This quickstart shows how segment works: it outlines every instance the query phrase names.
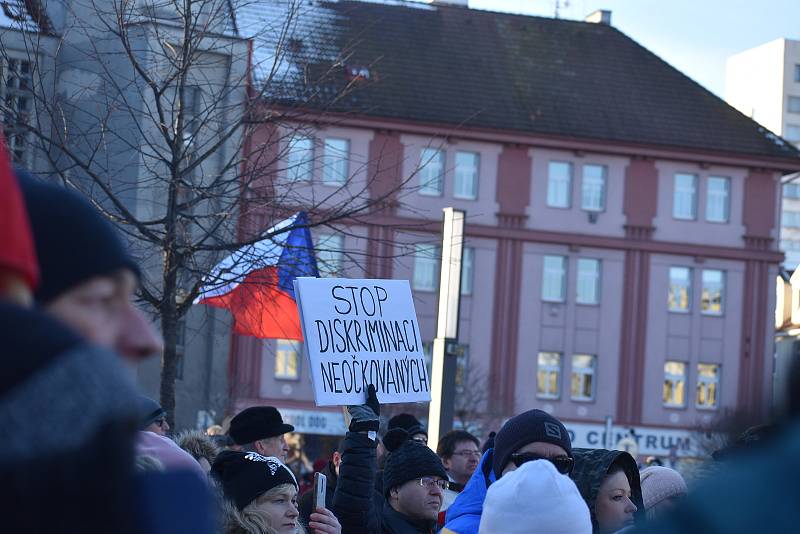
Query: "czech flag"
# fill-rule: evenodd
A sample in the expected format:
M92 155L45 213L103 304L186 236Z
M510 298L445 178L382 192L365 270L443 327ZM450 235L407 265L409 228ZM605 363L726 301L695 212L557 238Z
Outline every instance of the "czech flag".
M266 238L238 250L218 264L205 279L205 283L194 303L228 309L234 317L234 333L262 338L303 340L292 280L299 276L319 277L313 245L305 213L301 212L279 223L265 232Z

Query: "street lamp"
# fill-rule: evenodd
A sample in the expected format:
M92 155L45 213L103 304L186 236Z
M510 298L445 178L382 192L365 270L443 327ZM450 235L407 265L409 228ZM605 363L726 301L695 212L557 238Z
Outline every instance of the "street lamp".
M441 267L438 304L437 335L434 340L432 354L431 399L429 407L428 430L428 442L430 447L435 450L440 436L452 429L455 391L455 379L457 366L455 349L458 342L459 314L461 291L461 272L463 248L465 211L449 207L444 209Z

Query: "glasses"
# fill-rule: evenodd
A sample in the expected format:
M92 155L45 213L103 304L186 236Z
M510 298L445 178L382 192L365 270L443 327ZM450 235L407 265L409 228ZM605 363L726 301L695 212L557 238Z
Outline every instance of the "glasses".
M428 490L432 490L437 487L443 491L449 488L449 481L442 479L436 479L429 477L423 477L418 479L419 485L423 487Z
M426 439L428 438L423 435L419 435L419 436L412 437L411 440L427 445L428 440Z
M532 453L516 453L511 455L511 461L515 464L517 468L521 467L524 463L537 460L545 460L550 462L554 465L558 472L567 475L571 472L574 466L574 459L567 456L545 457Z
M454 456L459 456L463 458L480 458L482 454L481 453L481 452L476 450L474 451L465 451L455 452L451 455Z
M163 428L166 423L167 423L166 418L162 418L155 420L154 423L161 428Z

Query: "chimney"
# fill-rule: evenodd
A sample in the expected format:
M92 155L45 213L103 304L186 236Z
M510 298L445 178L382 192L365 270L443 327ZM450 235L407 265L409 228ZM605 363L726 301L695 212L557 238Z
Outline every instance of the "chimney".
M584 22L604 24L607 25L611 25L611 10L596 10L584 18Z

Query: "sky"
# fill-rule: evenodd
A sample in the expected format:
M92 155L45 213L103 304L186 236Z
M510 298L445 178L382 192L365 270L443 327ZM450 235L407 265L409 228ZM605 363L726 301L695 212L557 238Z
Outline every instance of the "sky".
M611 24L719 96L724 98L725 62L729 56L761 44L780 38L800 39L800 0L559 0L560 17L580 20L596 9L612 10ZM553 17L557 0L468 0L471 8Z

